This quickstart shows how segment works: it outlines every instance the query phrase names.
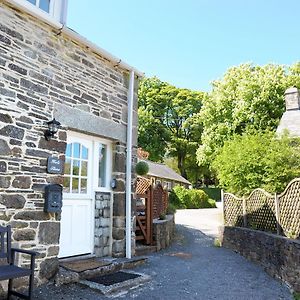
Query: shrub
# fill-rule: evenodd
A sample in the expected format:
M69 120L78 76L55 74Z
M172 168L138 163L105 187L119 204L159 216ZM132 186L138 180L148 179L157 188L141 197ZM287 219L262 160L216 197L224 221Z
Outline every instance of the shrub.
M216 158L213 163L213 167L216 171L220 183L227 191L241 195L248 194L254 189L259 187L271 192L281 192L284 188L291 180L300 175L300 144L299 139L290 138L286 135L279 137L275 137L273 133L268 132L264 133L246 134L240 136L235 136L232 140L227 141Z
M149 171L149 164L148 166L147 162L144 161L140 161L136 164L135 169L137 174L141 176L146 175Z
M187 209L209 208L216 207L215 205L215 201L211 199L210 200L208 196L204 191L200 190L192 189L187 189L183 187L179 186L175 186L177 187L174 187L170 194L169 198L169 202L177 208L182 209L189 208Z
M174 204L169 202L168 205L166 212L166 214L175 214L176 212L176 206Z
M165 213L161 213L159 216L159 220L165 220L166 218L166 214Z

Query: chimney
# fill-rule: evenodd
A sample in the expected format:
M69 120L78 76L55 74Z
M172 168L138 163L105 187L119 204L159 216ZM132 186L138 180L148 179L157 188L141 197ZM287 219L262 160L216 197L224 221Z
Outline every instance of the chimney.
M293 110L300 110L300 97L299 90L295 87L290 87L292 88L288 88L285 92L285 95L286 111Z

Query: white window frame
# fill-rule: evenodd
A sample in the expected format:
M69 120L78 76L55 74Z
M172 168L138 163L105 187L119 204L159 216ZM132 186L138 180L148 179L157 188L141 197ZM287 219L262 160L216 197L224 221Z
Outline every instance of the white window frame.
M33 4L26 0L14 0L12 1L21 6L22 6L26 9L31 11L37 15L43 18L48 19L51 21L55 20L55 21L60 23L61 24L66 24L67 8L67 4L68 0L50 0L49 11L49 13L39 8L39 4L40 0L36 0L36 4Z
M93 151L94 155L93 160L93 190L97 192L99 191L104 192L110 192L112 191L111 187L112 173L112 142L108 140L99 138L95 138L93 142L94 147L93 145L94 150ZM99 145L102 144L106 146L106 167L105 165L106 173L106 180L105 185L104 187L100 187L98 186L99 172Z
M93 198L93 186L92 179L90 181L89 178L92 178L93 167L93 154L94 150L93 147L93 143L89 149L92 152L88 154L90 158L88 161L88 170L87 177L88 179L87 192L86 194L76 193L68 193L64 192L63 194L64 198L69 199L80 199ZM87 141L86 137L80 134L75 134L72 131L72 135L67 139L67 143L69 144L79 142L83 144L84 146L84 142Z

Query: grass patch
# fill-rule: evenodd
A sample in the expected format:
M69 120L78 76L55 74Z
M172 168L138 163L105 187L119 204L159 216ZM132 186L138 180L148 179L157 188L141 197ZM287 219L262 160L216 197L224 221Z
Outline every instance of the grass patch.
M222 245L221 241L217 238L215 238L214 241L214 246L219 248L223 246Z

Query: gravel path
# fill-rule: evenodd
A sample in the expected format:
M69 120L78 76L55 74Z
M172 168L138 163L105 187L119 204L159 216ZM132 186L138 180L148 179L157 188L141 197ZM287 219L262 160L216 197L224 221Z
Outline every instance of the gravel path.
M201 226L206 228L205 218L211 221L213 215L219 212L211 210L209 218L204 210L199 212L195 211L178 211L178 222L185 223L177 226L176 239L170 248L150 256L148 262L143 266L135 269L135 271L151 275L152 280L141 287L131 290L126 294L117 295L117 299L173 299L201 299L205 300L212 299L245 299L262 300L293 299L287 287L265 273L260 267L249 262L238 254L226 249L213 246L213 238L204 234L199 230ZM70 285L62 288L55 288L51 286L41 288L35 292L35 299L43 300L54 299L107 299L95 291L75 285ZM197 223L197 219L202 221Z

